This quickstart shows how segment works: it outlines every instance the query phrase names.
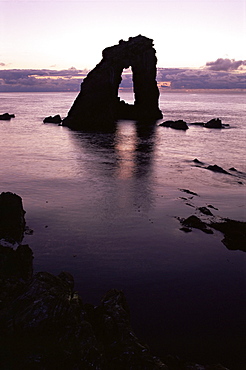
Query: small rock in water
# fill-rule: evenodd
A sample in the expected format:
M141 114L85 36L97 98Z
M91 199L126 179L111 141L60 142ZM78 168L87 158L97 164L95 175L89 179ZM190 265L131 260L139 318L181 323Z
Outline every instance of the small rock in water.
M204 163L200 161L196 158L193 160L194 163L201 164L201 165L204 164Z
M228 172L221 167L217 165L208 165L210 166L206 167L207 169L212 171L215 172L227 174L229 174Z
M13 114L5 113L0 115L0 120L10 120L11 118L15 118L15 115Z
M205 122L204 127L209 128L222 128L222 122L219 118L215 118L213 119L212 119L206 123Z
M198 194L187 189L179 189L180 191L185 192L192 195L198 196Z
M213 234L213 231L207 227L206 223L199 219L197 216L193 215L191 217L190 215L187 219L181 220L181 224L186 227L191 228L195 228L200 230L208 234Z
M187 130L189 128L186 122L182 120L178 120L176 121L168 120L170 121L166 121L160 124L160 126L173 128L174 129L183 130Z
M56 116L51 117L53 116L46 117L43 121L45 123L52 123L59 124L63 121L62 120L60 116L61 115L54 115Z
M199 207L198 210L202 213L206 215L213 216L212 212L206 207Z

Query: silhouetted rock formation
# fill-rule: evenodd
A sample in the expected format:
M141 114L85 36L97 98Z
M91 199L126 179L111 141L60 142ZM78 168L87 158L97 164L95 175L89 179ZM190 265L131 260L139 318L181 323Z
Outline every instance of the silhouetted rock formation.
M188 123L182 120L179 120L175 121L171 120L165 121L158 126L168 127L172 127L170 128L185 130L189 128L188 125L202 126L208 128L227 128L230 126L227 124L222 124L222 121L218 118L214 118L209 121L205 123L203 122L196 122Z
M118 45L106 48L102 51L103 58L99 64L90 72L81 84L81 90L70 110L67 117L63 121L63 125L67 126L74 129L94 128L99 129L106 129L112 127L117 119L131 119L148 123L152 123L163 116L158 106L159 92L156 80L156 65L157 61L152 40L143 36L130 37L128 41L120 40ZM118 97L118 89L122 79L121 76L124 68L128 68L130 65L132 69L135 99L134 105L127 104Z
M11 118L15 118L15 115L13 114L5 113L0 115L0 120L10 120Z
M44 118L43 123L52 123L59 124L63 121L62 120L60 116L61 115L57 115L53 116L49 116Z
M9 241L13 243L15 242L19 242L23 239L25 228L26 223L24 218L25 212L23 208L22 201L21 197L17 195L10 192L2 192L0 195L0 239L4 239Z
M212 119L203 125L205 126L203 127L210 128L222 128L222 121L218 118L214 118L216 119Z
M166 121L160 124L160 126L174 128L172 129L183 130L187 130L189 128L186 122L182 120L172 121L173 120L169 120L167 121Z

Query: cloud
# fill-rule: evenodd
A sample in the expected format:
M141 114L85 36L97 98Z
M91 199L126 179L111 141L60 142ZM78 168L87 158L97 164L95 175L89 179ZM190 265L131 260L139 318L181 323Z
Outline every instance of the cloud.
M0 70L0 92L23 91L42 91L79 91L81 82L88 72L88 70L77 70L74 66L66 70L49 70L45 69L41 70L26 69L22 70L14 69L6 70Z
M214 62L208 62L205 67L201 69L175 68L157 68L157 81L159 85L166 89L246 89L246 71L240 68L245 65L243 62L235 64L231 59L229 70L219 69L214 69L216 64L216 68L221 68L223 63L218 61L226 61L221 58ZM8 69L0 70L0 92L40 92L79 91L81 83L88 73L88 70L79 70L74 67L64 70L56 70L44 69L40 70L30 69ZM133 88L131 69L123 70L121 87L126 88Z
M225 58L226 59L220 58L219 58L215 61L207 62L206 64L206 68L210 70L219 71L234 71L239 69L239 68L243 69L243 68L246 64L246 60L242 60L236 61L235 59L231 59Z
M6 64L2 62L0 62L0 67L2 67L6 66Z
M170 87L173 89L246 89L246 72L237 73L230 71L218 71L207 69L189 69L166 68L158 70L157 80L160 84L163 82L170 82Z

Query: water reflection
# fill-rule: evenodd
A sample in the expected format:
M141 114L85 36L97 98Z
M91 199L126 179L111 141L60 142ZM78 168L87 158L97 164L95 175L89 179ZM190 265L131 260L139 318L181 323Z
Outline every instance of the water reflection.
M71 132L71 136L79 153L77 156L80 169L78 176L90 176L94 183L96 184L93 190L95 195L104 189L104 200L108 195L108 203L116 202L112 207L118 207L118 212L122 212L123 208L129 211L134 207L146 211L150 209L153 203L154 196L153 191L153 171L155 140L155 126L147 127L133 121L122 121L117 123L115 132L105 133Z
M151 164L153 159L155 139L155 126L145 127L143 125L130 121L122 121L117 122L116 130L114 132L98 133L94 132L90 133L86 132L76 132L71 131L71 133L75 143L79 142L79 146L85 155L97 156L97 162L104 166L107 174L107 168L110 163L114 170L114 177L124 179L146 175L150 174L151 168Z

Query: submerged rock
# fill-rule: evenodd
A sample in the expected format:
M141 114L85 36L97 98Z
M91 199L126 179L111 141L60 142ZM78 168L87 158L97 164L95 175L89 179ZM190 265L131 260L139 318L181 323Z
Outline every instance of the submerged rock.
M49 116L45 118L44 117L43 123L51 123L60 124L62 121L61 117L59 116L61 115L56 115L54 116Z
M152 123L163 116L158 106L159 92L156 80L156 66L157 60L153 46L153 40L141 35L135 37L131 37L126 41L120 40L118 45L114 45L103 50L101 62L91 71L88 74L81 84L81 90L68 113L67 117L63 121L63 125L71 128L80 130L85 129L107 129L113 126L118 119L131 119L139 121L144 121L146 125ZM122 79L121 75L124 69L130 66L132 67L135 100L134 106L120 101L118 95L118 90Z
M5 113L0 115L0 120L11 120L11 118L15 118L15 115L13 114Z

